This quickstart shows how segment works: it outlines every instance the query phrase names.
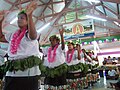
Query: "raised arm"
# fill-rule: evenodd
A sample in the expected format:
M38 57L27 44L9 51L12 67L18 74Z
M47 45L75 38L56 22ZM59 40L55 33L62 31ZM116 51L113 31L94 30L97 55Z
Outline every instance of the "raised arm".
M76 48L78 53L78 60L81 60L81 55L80 54L81 48L79 44Z
M37 34L34 23L32 18L32 14L35 9L36 9L37 3L34 1L32 1L28 6L26 9L26 11L28 18L28 30L29 36L31 40L35 40L37 38Z
M2 23L4 19L4 11L1 11L0 14L0 42L7 42L7 40L5 38L4 34L2 32Z
M65 47L63 34L64 32L64 28L63 28L60 30L59 31L61 39L61 41L62 47L61 47L63 51Z
M86 57L89 62L92 62L92 60L86 53L85 49L82 49L83 52L85 57Z

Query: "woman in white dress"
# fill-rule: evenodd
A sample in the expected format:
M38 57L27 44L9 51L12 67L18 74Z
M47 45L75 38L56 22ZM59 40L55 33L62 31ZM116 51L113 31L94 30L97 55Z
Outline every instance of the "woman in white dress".
M39 54L39 48L37 38L37 34L32 18L32 14L33 12L36 8L37 4L34 1L29 4L29 5L26 9L26 10L21 11L18 15L18 25L19 29L17 31L10 33L4 35L2 32L2 24L3 18L1 14L1 16L0 27L0 42L5 42L9 44L8 49L8 56L9 56L8 60L6 64L6 70L7 70L5 78L5 85L4 90L38 90L38 77L41 73L39 69L39 65L41 61L40 62L40 58L38 58ZM0 13L2 14L2 12Z

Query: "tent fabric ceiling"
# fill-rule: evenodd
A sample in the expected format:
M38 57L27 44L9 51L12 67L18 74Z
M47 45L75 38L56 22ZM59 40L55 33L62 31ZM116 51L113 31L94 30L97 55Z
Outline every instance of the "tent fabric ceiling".
M103 18L107 20L107 22L103 22L95 20L95 37L100 37L114 35L118 34L120 31L120 24L119 26L120 20L120 0L35 0L36 1L38 5L36 10L34 11L33 16L33 17L35 24L37 30L41 28L43 26L50 22L50 26L41 31L41 42L45 43L46 42L46 38L55 33L58 33L58 30L59 26L75 22L79 22L84 20L88 18L84 18L84 17L86 14L90 14L98 17ZM19 11L20 10L25 8L30 2L30 1L34 1L32 0L1 0L0 3L0 11L4 10L6 13L4 22L3 27L3 32L6 33L14 31L17 29L17 22L10 24L10 23L17 15ZM115 23L116 21L117 23L117 24Z

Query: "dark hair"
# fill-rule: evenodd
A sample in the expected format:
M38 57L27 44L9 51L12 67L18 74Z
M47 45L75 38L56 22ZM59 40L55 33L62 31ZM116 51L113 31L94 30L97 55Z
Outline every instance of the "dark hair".
M26 10L23 10L19 12L18 15L18 16L22 14L23 14L27 17ZM28 18L26 18L26 19L27 19Z
M57 35L53 35L49 38L49 42L51 38L55 39L56 41L60 41L59 37L55 36Z
M68 42L68 44L72 44L73 46L76 45L72 42Z
M81 45L80 44L76 44L76 46L80 46L81 48Z

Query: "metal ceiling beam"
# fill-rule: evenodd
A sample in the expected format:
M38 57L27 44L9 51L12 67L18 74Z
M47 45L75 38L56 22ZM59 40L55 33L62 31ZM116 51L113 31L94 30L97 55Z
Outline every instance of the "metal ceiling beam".
M119 9L120 10L119 8L119 4L116 4L117 8L117 14L119 15L120 13ZM120 19L120 15L119 17L118 15L118 19Z
M112 22L115 21L119 23L120 23L120 20L115 18L110 17L103 15L90 14L88 15L90 15L101 18L105 19Z
M23 1L19 0L15 0L18 1L20 1L21 3L22 4L27 3L31 1L34 1L32 0L21 0ZM19 2L18 2L14 4L16 6L20 4Z
M54 25L56 21L63 15L65 9L68 8L68 7L72 1L73 0L67 0L67 2L63 10L57 15L52 17L53 18L48 21L49 22L55 19L56 18L58 19L52 23L54 24L52 25ZM50 33L49 32L48 30L47 36L42 39L43 42L43 40L46 41L46 39Z
M105 15L107 16L107 14L105 8L103 6L103 1L101 1L102 7Z
M120 0L101 0L99 1L109 2L116 3L120 4Z
M69 22L67 22L59 24L54 25L52 26L57 27L67 24L69 24L82 21L88 20L90 19L79 20L81 19L76 19L76 20Z
M118 29L106 26L98 24L99 23L94 23L95 26L108 29L108 30L116 32L120 32L120 29Z
M3 0L12 5L14 3L9 1L9 0Z
M63 10L62 9L63 13L61 13L61 14L56 20L53 25L58 23L59 19L63 16L64 12L65 10L66 12L66 7L67 9L73 0L66 0L65 6Z
M44 4L45 4L45 9L48 7L50 9L55 12L54 9L49 6L49 5L53 5L53 4L52 0L48 0L50 1L47 3L44 3L42 0L39 0ZM38 6L40 6L39 4ZM46 10L44 10L44 11L45 11Z
M86 6L79 8L73 9L67 8L63 11L58 13L47 15L43 17L39 17L38 19L41 19L54 16L58 16L57 15L62 13L63 14L67 13L68 12L76 12L80 10L86 9L90 9L96 6L100 6L101 4L100 3L98 4Z
M45 5L45 6L40 15L39 16L38 18L37 16L37 20L35 21L35 25L39 19L38 20L39 17L44 16L42 17L46 16L44 15L44 11L45 11L47 7L51 9L53 14L55 12L54 9L49 6L51 3L53 7L53 2L50 0L47 2L49 3L45 3L41 0L38 0ZM44 17L43 20L45 23L45 19ZM37 6L40 7L40 5Z
M108 7L104 5L101 5L109 11L116 15L118 17L120 17L120 15L117 15L119 14Z
M65 1L58 1L56 2L48 3L48 5L53 4L58 4L63 2ZM41 4L37 6L43 6L47 4L45 3Z
M47 2L44 8L41 12L41 13L38 18L45 15L44 14L44 13L46 9L51 1L52 0L49 0L48 3ZM43 3L45 3L41 0L39 0ZM42 19L45 21L45 18Z
M104 13L99 10L96 8L95 7L95 11L97 11L100 15L104 15Z
M104 13L102 13L99 9L98 11L95 7L95 9L100 15L104 15ZM112 22L115 26L120 27L117 25L113 22Z

